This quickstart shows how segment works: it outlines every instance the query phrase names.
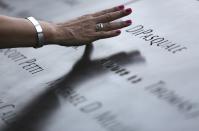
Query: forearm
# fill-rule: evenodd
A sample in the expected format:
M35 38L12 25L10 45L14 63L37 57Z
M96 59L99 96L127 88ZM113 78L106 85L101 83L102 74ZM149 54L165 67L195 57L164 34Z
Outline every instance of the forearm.
M4 48L23 47L34 47L36 42L37 42L37 34L35 28L32 23L28 20L27 19L10 17L4 16L0 16L0 48ZM54 34L53 32L55 31L54 26L53 24L47 22L41 21L40 22L40 23L42 27L44 35L44 40L45 38L46 43L52 43L54 38Z

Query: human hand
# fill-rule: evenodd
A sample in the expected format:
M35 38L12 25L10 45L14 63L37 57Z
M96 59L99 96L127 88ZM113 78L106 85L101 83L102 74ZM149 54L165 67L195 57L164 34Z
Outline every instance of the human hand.
M132 13L132 9L130 8L126 9L125 10L123 5L116 7L109 9L108 9L92 14L85 15L78 18L77 19L62 23L53 24L53 26L54 32L51 38L50 43L54 43L65 46L78 46L88 44L100 39L108 38L113 37L120 35L121 31L119 29L129 26L132 23L131 20L116 22L115 20L119 19Z

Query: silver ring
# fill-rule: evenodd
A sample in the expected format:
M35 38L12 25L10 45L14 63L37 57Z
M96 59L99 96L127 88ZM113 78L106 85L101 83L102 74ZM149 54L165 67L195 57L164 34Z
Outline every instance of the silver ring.
M96 24L96 31L100 31L103 30L104 26L104 24L102 23L98 23L100 24Z

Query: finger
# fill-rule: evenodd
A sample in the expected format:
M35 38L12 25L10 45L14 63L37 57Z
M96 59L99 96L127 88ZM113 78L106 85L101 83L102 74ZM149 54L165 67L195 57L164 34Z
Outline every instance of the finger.
M122 10L124 9L124 5L122 5L108 9L97 12L92 15L92 16L97 17L101 15L102 15L113 12L117 11Z
M109 31L123 28L128 26L132 24L132 21L130 20L126 20L128 21L115 22L109 23L105 23L104 26L103 31Z
M121 31L119 30L116 30L112 31L105 31L97 32L97 39L102 39L109 38L117 36L121 34Z
M118 11L110 13L105 14L96 18L95 19L97 23L103 23L110 22L123 17L128 15L131 14L132 10L133 9L129 8L128 9L120 11Z

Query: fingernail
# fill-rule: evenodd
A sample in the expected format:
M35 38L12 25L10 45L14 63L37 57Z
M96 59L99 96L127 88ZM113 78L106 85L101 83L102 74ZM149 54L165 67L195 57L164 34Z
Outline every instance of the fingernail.
M125 23L129 25L132 24L132 20L129 20L125 21Z
M117 30L116 33L119 34L122 32L119 30Z
M133 9L129 8L124 11L127 13L131 13L133 11L131 10Z
M124 9L124 5L121 5L117 7L119 11L120 10L123 10Z

